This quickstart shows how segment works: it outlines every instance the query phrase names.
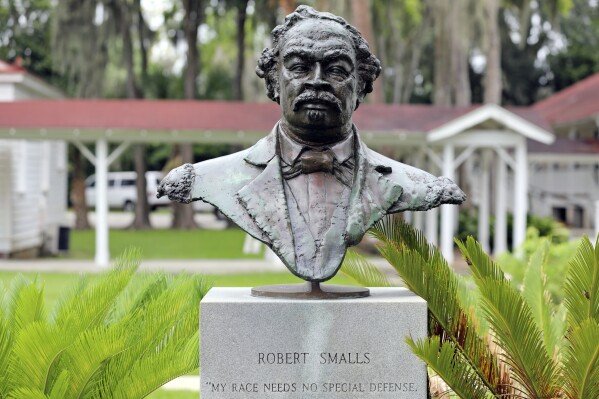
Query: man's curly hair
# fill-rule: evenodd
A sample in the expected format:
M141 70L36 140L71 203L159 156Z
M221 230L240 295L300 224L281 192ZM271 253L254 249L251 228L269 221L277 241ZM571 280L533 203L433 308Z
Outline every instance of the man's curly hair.
M298 7L295 11L287 16L284 23L274 28L272 32L273 44L272 49L268 48L264 49L258 61L256 69L256 73L260 78L264 78L268 97L279 104L279 84L277 70L277 66L280 49L281 40L290 29L302 20L312 19L329 20L340 24L348 31L356 52L358 79L358 98L356 108L366 95L373 91L373 82L379 75L381 71L381 65L379 60L370 51L368 44L357 29L348 23L345 19L327 12L318 12L311 7L302 5Z

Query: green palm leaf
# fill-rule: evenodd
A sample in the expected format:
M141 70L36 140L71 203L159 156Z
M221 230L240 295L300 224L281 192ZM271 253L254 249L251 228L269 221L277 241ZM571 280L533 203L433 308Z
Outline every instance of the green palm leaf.
M47 386L49 373L52 366L58 355L66 346L64 337L56 327L50 325L46 322L35 322L28 325L19 332L15 338L10 356L10 361L7 370L7 384L13 388L20 387L29 387L45 392Z
M6 304L6 316L9 323L10 330L14 336L17 336L21 329L32 323L46 319L46 315L43 303L43 288L39 286L36 282L31 282L23 276L18 276L12 284L5 298Z
M392 285L387 276L371 263L363 256L353 251L349 251L340 270L344 274L363 286L370 287L391 287Z
M558 388L555 383L557 372L555 365L549 357L543 342L542 334L536 325L530 309L522 297L511 285L508 281L497 281L491 278L487 278L479 282L479 286L482 296L482 307L485 312L500 345L505 351L505 360L511 367L514 373L514 378L520 382L530 397L537 398L552 398L558 396Z
M65 350L61 359L58 365L60 369L66 369L71 371L71 375L67 397L74 398L82 398L87 397L86 393L90 390L99 374L105 366L107 361L114 357L126 349L126 340L125 331L121 328L100 326L93 329L85 331L78 336L74 343Z
M581 240L577 253L573 260L571 261L564 289L565 293L564 303L568 311L568 317L569 323L573 326L580 324L590 317L599 323L599 235L594 249L588 237L584 236Z
M61 300L55 312L54 322L65 330L70 330L77 334L87 329L100 325L105 319L113 306L115 300L127 286L139 265L139 256L137 252L131 250L126 252L117 260L115 268L103 276L98 283L92 285L83 280L80 285Z
M435 246L429 245L422 233L416 231L402 220L395 218L386 218L373 227L373 235L381 241L379 252L396 270L408 288L427 301L430 314L429 325L429 335L440 335L442 342L451 341L460 351L465 361L469 362L482 384L486 385L490 392L496 396L511 394L508 376L500 370L497 355L490 351L485 341L478 335L472 318L459 300L462 283Z
M50 399L65 399L67 394L68 389L70 380L70 375L67 370L63 370L55 382L48 397Z
M459 349L451 342L441 342L439 337L436 336L415 342L410 337L406 338L406 342L417 356L426 362L428 366L434 370L451 388L455 394L464 399L486 399L494 397L485 386L481 382L471 365L460 356Z
M7 370L9 362L9 356L12 346L12 341L10 331L0 310L0 370ZM5 398L8 394L8 385L7 378L8 376L6 372L0 372L0 398Z
M48 399L44 392L36 388L19 387L11 392L7 399Z
M567 399L576 399L599 398L599 324L593 319L587 319L578 325L568 336L568 343L564 349L564 368L563 366L565 391Z
M474 279L480 290L482 301L482 307L493 330L500 346L504 349L506 362L511 366L515 379L522 384L524 390L530 397L547 398L557 397L558 389L555 382L557 375L557 368L549 356L548 352L543 343L543 336L536 324L530 308L522 296L510 283L499 268L482 249L480 245L472 237L468 237L466 243L458 243L463 254L471 266Z
M524 279L522 289L522 294L530 307L533 316L538 328L543 332L543 341L548 353L549 357L553 358L558 346L558 342L565 332L565 321L558 311L547 288L547 278L545 272L550 245L548 240L544 239L531 257L528 266Z

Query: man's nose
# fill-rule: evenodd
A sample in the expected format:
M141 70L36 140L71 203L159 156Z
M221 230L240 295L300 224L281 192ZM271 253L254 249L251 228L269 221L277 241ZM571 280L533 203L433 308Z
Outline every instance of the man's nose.
M321 64L317 62L315 65L310 77L305 83L306 86L311 88L315 90L322 89L328 89L331 87L330 83L323 79L323 69Z

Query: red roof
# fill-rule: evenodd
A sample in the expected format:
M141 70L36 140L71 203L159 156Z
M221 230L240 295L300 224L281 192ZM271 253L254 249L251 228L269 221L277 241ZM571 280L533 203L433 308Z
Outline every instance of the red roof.
M27 72L25 68L21 66L13 64L10 64L4 61L0 60L0 74L26 73Z
M36 100L18 102L0 103L0 127L11 128L134 129L157 130L170 130L261 131L268 132L280 117L280 109L276 103L259 103L212 101L136 100ZM363 104L355 113L354 120L358 128L363 131L382 132L390 131L412 133L426 132L473 110L477 106L459 107L441 107L426 105L375 105ZM509 109L513 112L546 129L550 130L535 110L526 107Z
M599 116L599 72L566 88L546 99L536 103L533 107L538 112L552 125L560 125L582 120Z
M532 153L541 153L564 154L599 155L599 140L595 139L591 139L573 140L565 138L557 138L555 142L549 145L544 144L530 140L528 142L528 151Z

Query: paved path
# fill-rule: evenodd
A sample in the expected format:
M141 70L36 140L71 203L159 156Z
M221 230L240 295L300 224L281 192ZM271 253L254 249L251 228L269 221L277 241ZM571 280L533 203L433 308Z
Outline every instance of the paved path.
M199 392L200 388L200 376L183 376L169 382L162 387L162 389L171 390L176 390L183 391L181 390L194 391Z

